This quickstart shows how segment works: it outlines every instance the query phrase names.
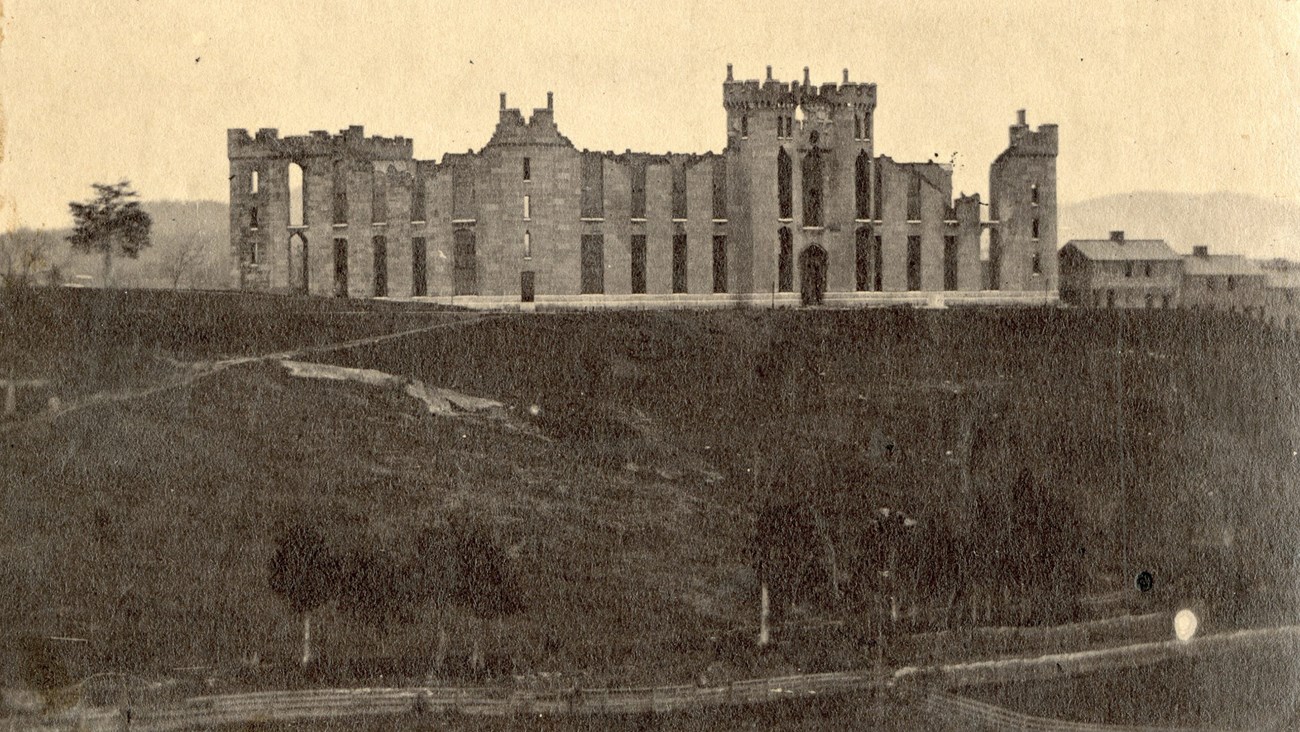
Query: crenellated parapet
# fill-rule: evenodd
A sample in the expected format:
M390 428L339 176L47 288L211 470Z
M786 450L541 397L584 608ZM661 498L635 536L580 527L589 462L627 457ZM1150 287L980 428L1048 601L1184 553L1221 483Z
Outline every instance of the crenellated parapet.
M1047 156L1054 157L1058 155L1058 126L1054 124L1042 124L1036 131L1027 124L1025 110L1018 110L1017 123L1009 128L1009 147L998 157L1039 156Z
M278 158L301 159L316 157L346 157L375 160L409 160L413 154L413 140L401 136L395 137L365 136L363 126L355 125L334 134L324 131L313 131L307 135L280 137L277 129L261 128L252 136L246 129L227 129L228 155L229 159L274 159Z
M875 83L853 82L848 80L847 69L842 83L827 83L817 86L810 83L809 71L806 67L803 83L775 81L768 66L766 81L750 80L737 81L731 78L729 65L729 76L723 87L724 107L729 110L739 110L769 108L793 108L800 105L815 106L863 107L874 108L876 101L876 87Z

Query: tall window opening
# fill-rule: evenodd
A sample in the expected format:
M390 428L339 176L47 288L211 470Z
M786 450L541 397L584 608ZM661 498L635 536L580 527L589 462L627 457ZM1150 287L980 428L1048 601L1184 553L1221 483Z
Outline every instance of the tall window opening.
M1000 290L1001 281L1002 248L1000 240L1000 231L995 228L990 230L989 237L989 260L988 264L989 290Z
M638 219L646 219L646 163L642 160L633 163L631 174L631 218Z
M712 259L713 293L718 294L727 292L727 239L725 235L714 235L712 243Z
M954 236L944 236L944 290L953 291L958 290L958 239Z
M333 243L334 247L333 255L334 273L334 293L336 297L348 297L348 242L346 238L335 238Z
M525 259L531 259L532 255L532 244L530 231L525 230L523 237L523 255Z
M382 236L374 236L372 240L373 260L373 288L375 297L383 297L388 295L388 268L386 238Z
M581 160L581 198L580 202L581 218L604 218L603 161L603 156L599 153L583 153Z
M742 115L741 120L741 138L747 138L749 134L749 128L748 119L747 115Z
M873 177L872 208L873 213L872 218L877 221L882 220L883 196L883 186L881 165L872 166Z
M249 182L249 194L255 194L259 193L259 172L255 170L251 172Z
M921 274L921 258L922 250L920 236L909 236L907 244L907 290L916 291L922 289Z
M782 226L779 231L779 244L777 274L777 287L780 292L793 292L794 259L793 254L793 238L790 229Z
M262 260L261 243L256 240L250 240L247 245L247 262L251 265L260 265Z
M1039 189L1037 184L1031 184L1030 190L1031 196L1031 205L1039 205Z
M863 220L870 218L870 159L865 150L861 151L855 161L855 185L856 219Z
M531 220L531 208L530 195L524 195L523 200L523 220Z
M334 161L332 178L333 190L332 220L334 224L347 224L348 217L347 170L342 160Z
M724 219L728 218L727 205L727 173L726 158L720 156L713 159L712 176L712 206L714 219Z
M872 270L874 262L874 253L872 249L872 230L868 227L861 227L856 230L855 241L855 290L860 291L865 291L871 288L873 280Z
M873 263L872 267L874 279L873 278L872 289L876 291L883 291L883 247L881 234L873 237Z
M249 213L250 228L255 230L259 228L259 214L258 207L252 206Z
M531 181L531 167L530 158L524 157L522 161L522 177L524 181Z
M793 219L792 184L792 162L790 157L783 146L778 153L777 166L777 179L779 214L779 218L786 220Z
M1033 252L1031 267L1033 275L1042 275L1042 257L1040 252Z
M672 219L686 219L688 214L687 207L686 174L685 165L680 163L671 166L672 177L671 182Z
M672 293L688 293L687 268L687 235L683 233L675 233L673 239L672 262Z
M580 263L581 269L581 294L603 294L604 290L603 281L604 268L603 255L603 234L582 234L581 241Z
M1040 224L1039 219L1033 218L1031 225L1031 236L1034 240L1039 238Z
M304 204L306 192L303 168L299 164L292 162L288 165L289 207L289 226L304 226L306 222L306 212Z
M910 221L917 221L921 219L921 191L922 181L921 176L917 171L912 171L909 182L907 201L907 219Z
M458 229L453 234L454 295L478 295L476 250L476 240L475 233L468 229Z
M387 185L387 177L382 171L373 171L372 176L372 222L388 222Z
M804 157L802 165L803 199L803 225L810 227L819 227L823 225L822 209L823 197L823 164L821 151L815 147Z
M530 303L535 301L535 271L521 271L520 288L520 294L521 302Z
M289 265L287 273L291 290L302 293L308 292L309 286L308 246L306 238L301 232L296 232L290 236L288 257Z
M466 221L475 219L476 215L475 204L475 194L473 170L468 162L461 161L452 165L452 219Z
M632 234L630 241L630 268L631 290L633 294L644 294L646 290L646 234Z
M422 222L426 221L427 212L426 208L427 204L426 185L424 176L417 170L414 177L412 189L411 212L411 220L414 222Z
M419 297L427 295L427 248L426 239L422 237L412 238L412 296Z

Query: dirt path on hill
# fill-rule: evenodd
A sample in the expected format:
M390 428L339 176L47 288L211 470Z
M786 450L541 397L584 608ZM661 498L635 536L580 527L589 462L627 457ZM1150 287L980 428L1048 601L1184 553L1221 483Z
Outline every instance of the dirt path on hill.
M62 403L57 409L0 425L0 434L7 434L51 423L67 415L97 406L139 399L177 388L188 386L233 367L291 359L371 345L447 328L479 324L508 317L503 314L473 314L453 320L401 331L328 344L305 347L257 355L241 356L212 361L173 362L179 371L176 375L153 385L100 391Z
M890 673L875 669L742 680L720 685L687 685L635 688L601 688L543 692L497 687L315 689L194 697L178 703L131 709L132 730L173 730L253 723L257 721L322 719L421 712L492 716L661 714L721 707L772 703L835 694L873 692L924 703L930 712L968 722L1005 722L1008 712L992 705L977 705L947 692L972 684L999 683L1097 673L1112 669L1148 665L1182 656L1202 657L1300 641L1300 625L1234 631L1182 641L1148 642L1086 651L903 668ZM79 709L70 718L42 720L47 724L85 729L119 729L125 712L115 708ZM1047 725L1031 729L1068 730L1136 729L1017 716Z

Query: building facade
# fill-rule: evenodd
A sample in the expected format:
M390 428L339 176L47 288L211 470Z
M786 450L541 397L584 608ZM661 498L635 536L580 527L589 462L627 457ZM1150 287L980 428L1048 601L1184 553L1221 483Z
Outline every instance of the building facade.
M723 93L728 143L721 153L687 154L610 153L579 150L556 127L553 98L526 118L502 96L498 127L482 150L415 161L409 138L366 137L361 127L282 138L275 129L229 130L231 259L240 288L352 297L416 298L472 307L680 307L996 303L1053 303L1057 298L1056 125L1030 129L1021 111L1007 148L990 167L989 217L977 195L953 197L950 168L933 163L903 163L874 153L875 84L850 82L821 84L773 81L734 81L729 65ZM981 238L988 231L988 259L981 258Z
M1241 255L1211 255L1207 246L1194 246L1192 255L1184 257L1184 275L1182 287L1182 299L1187 308L1243 314L1263 320L1265 312L1267 281L1264 270L1255 262Z
M1112 231L1108 239L1070 240L1059 252L1061 300L1068 305L1103 308L1172 308L1179 306L1179 295L1183 273L1183 260L1164 241L1158 239L1126 240L1123 231Z

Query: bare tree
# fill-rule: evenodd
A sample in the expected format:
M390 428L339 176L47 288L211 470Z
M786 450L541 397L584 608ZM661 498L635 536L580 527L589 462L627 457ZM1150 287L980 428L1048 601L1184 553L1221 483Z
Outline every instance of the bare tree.
M194 236L185 236L178 241L175 247L170 249L163 257L160 267L162 273L170 282L172 289L178 289L184 281L193 288L206 267L208 258L204 242Z
M4 279L6 285L30 284L37 275L53 267L56 245L56 237L44 230L21 229L0 234L0 274Z

